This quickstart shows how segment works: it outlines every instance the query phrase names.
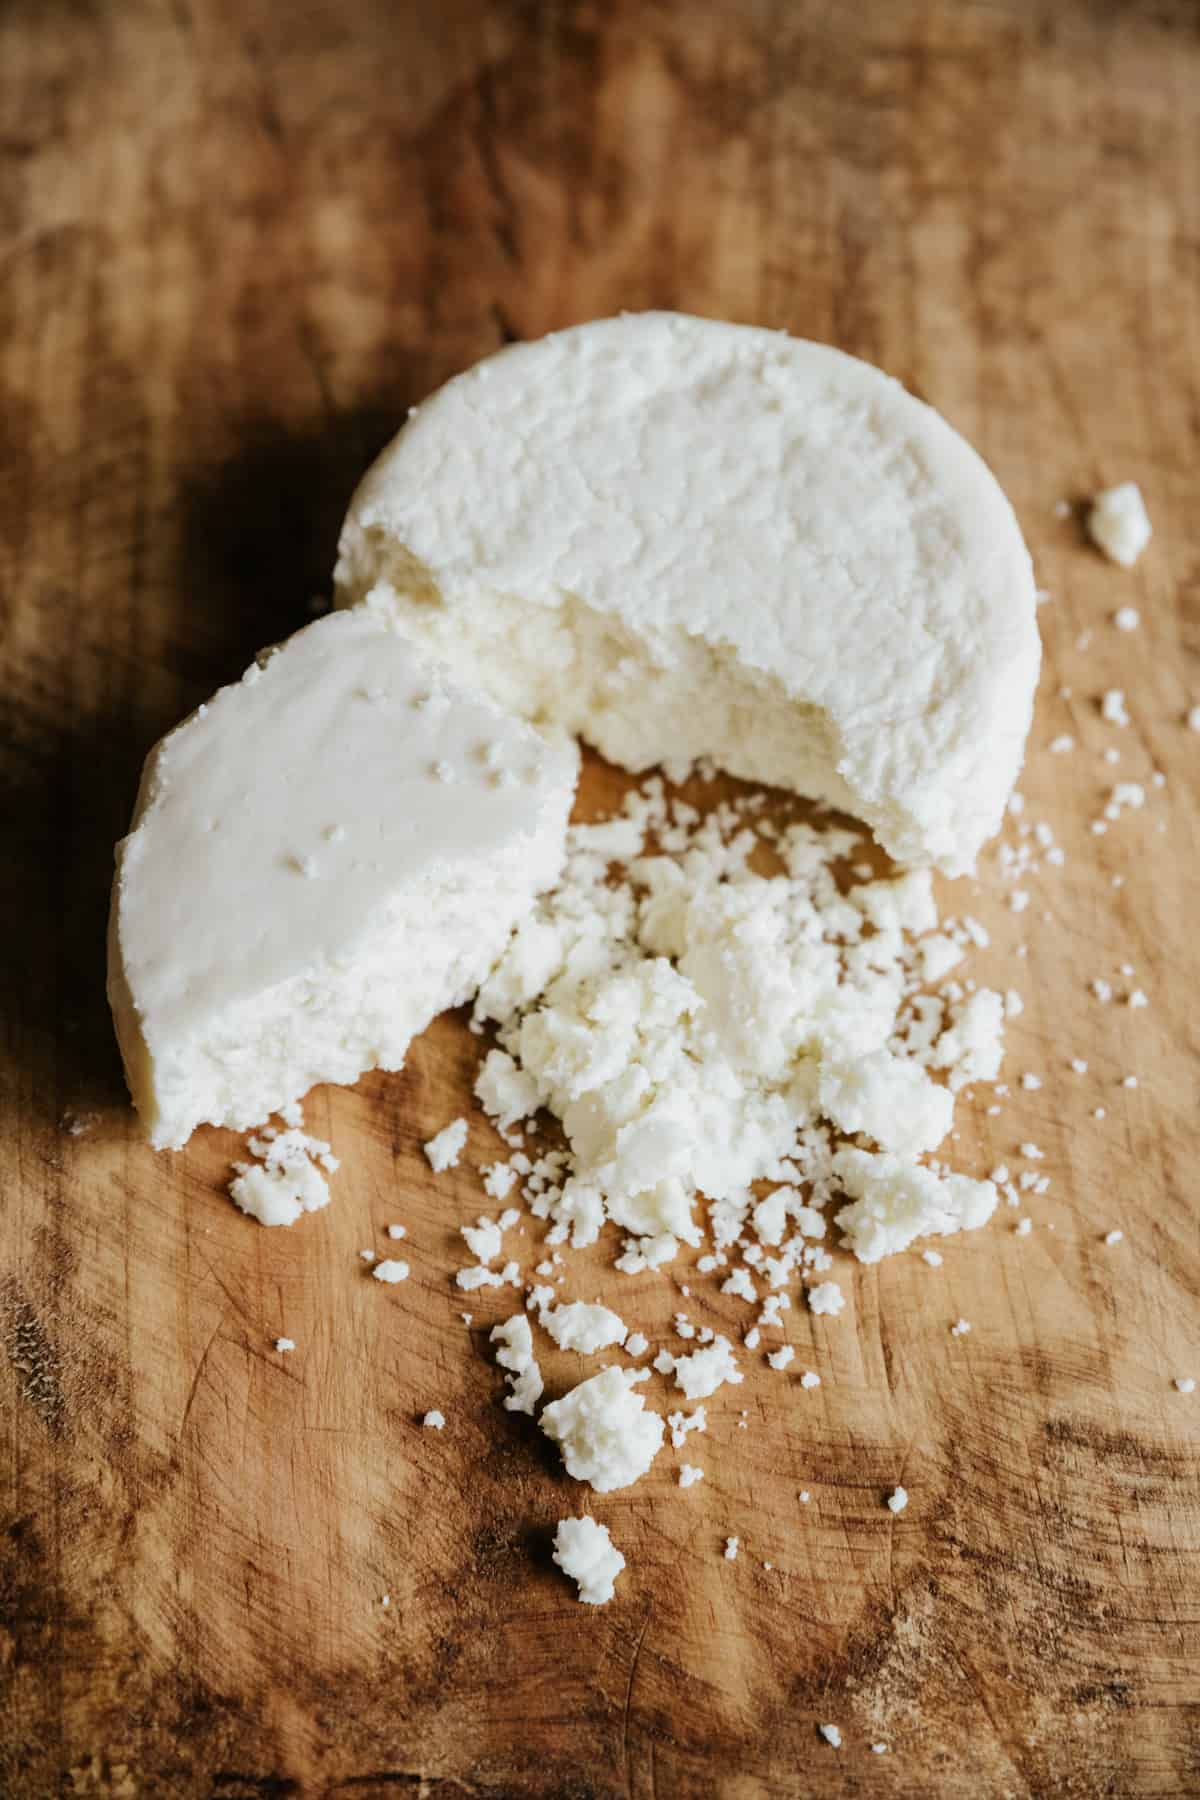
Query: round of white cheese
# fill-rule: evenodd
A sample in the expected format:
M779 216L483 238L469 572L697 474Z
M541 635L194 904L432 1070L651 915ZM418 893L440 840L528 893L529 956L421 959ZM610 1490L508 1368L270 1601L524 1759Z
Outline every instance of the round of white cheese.
M833 349L771 332L660 312L594 322L501 352L451 382L420 408L360 484L342 531L337 577L340 604L369 601L505 706L572 728L625 767L683 766L704 754L738 775L791 788L856 812L899 860L963 872L998 826L1022 757L1040 659L1031 563L1011 508L984 463L941 417L875 368Z

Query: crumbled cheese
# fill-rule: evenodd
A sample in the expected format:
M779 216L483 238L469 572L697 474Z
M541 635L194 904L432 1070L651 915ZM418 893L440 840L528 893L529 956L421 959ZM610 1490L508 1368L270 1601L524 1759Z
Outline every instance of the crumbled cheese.
M540 1369L533 1352L532 1332L527 1318L522 1314L517 1314L492 1329L489 1340L498 1345L496 1361L506 1373L505 1378L512 1392L504 1397L504 1408L533 1416L535 1406L543 1391L544 1385Z
M903 1486L898 1485L887 1499L886 1503L890 1511L894 1514L898 1514L907 1507L909 1495Z
M804 1389L809 1390L814 1389L822 1384L820 1375L815 1372L807 1369L802 1375L800 1384Z
M1135 989L1129 994L1127 1004L1132 1009L1146 1008L1149 1003L1147 997L1141 989Z
M827 1281L810 1288L807 1297L810 1308L816 1314L836 1317L841 1313L845 1305L845 1297L839 1284L831 1281Z
M674 1360L673 1368L676 1385L682 1390L688 1399L703 1399L712 1395L723 1384L740 1384L744 1379L743 1373L738 1369L729 1340L722 1335L718 1335L710 1346Z
M869 1263L908 1247L917 1237L978 1228L991 1217L997 1198L994 1184L955 1174L940 1176L922 1165L847 1147L833 1158L834 1172L854 1203L837 1213L837 1220L858 1260ZM813 1290L809 1297L814 1310L840 1310L840 1301L834 1308L816 1304Z
M616 1313L601 1305L574 1302L553 1307L543 1307L538 1311L539 1322L560 1348L589 1354L613 1345L621 1345L626 1342L628 1330L624 1322Z
M1113 1246L1123 1241L1124 1233L1119 1229L1113 1229L1106 1234L1103 1240L1106 1246Z
M431 1409L424 1414L422 1421L424 1427L440 1431L444 1429L446 1421L442 1412L437 1409Z
M1061 754L1068 753L1075 748L1075 740L1070 734L1062 734L1052 739L1048 747L1050 752L1054 754Z
M570 1390L563 1398L544 1408L540 1421L543 1432L559 1445L568 1474L587 1482L599 1493L631 1486L647 1471L662 1445L665 1425L658 1415L645 1409L643 1397L632 1390L650 1373L609 1367Z
M1120 689L1111 689L1104 693L1101 700L1101 716L1107 722L1119 727L1127 727L1131 721L1126 707L1124 692Z
M840 1748L842 1744L842 1735L836 1724L824 1723L818 1726L820 1735L829 1745L835 1748Z
M461 1117L453 1121L424 1145L425 1154L433 1171L439 1173L456 1166L467 1139L468 1128L466 1119Z
M1140 489L1136 483L1127 481L1097 494L1087 514L1087 529L1093 540L1109 559L1125 567L1132 567L1152 536L1152 527Z
M703 1479L703 1469L695 1465L684 1463L680 1467L678 1481L679 1486L686 1489Z
M1174 1384L1179 1393L1187 1395L1193 1393L1196 1388L1196 1380L1190 1376L1176 1376L1174 1380Z
M1028 1217L1023 1217L1016 1222L1015 1231L1017 1235L1025 1236L1030 1234L1032 1230L1032 1220Z
M322 1170L332 1174L340 1165L329 1144L292 1127L279 1133L270 1127L248 1140L248 1149L258 1162L235 1162L235 1176L227 1190L239 1208L266 1226L293 1225L304 1213L320 1209L330 1202L329 1187Z
M388 1238L392 1240L403 1240L407 1235L407 1230L404 1225L394 1223L387 1226L386 1231Z
M732 1561L737 1559L740 1546L740 1539L736 1536L729 1536L725 1541L724 1556L726 1560Z
M942 1267L944 1259L941 1253L931 1248L926 1248L922 1253L922 1258L930 1267Z
M961 1318L951 1327L951 1334L957 1336L962 1336L968 1334L972 1328L970 1322Z
M1137 629L1140 623L1140 614L1137 609L1131 606L1123 606L1116 611L1113 616L1113 621L1116 628L1124 632L1131 632Z
M381 1259L374 1264L371 1271L373 1278L386 1284L397 1284L407 1279L410 1272L409 1263L396 1259Z
M277 1352L281 1354L287 1353L295 1350L296 1346L295 1341L288 1337L278 1337L274 1342L274 1347Z
M789 1345L784 1345L778 1350L767 1355L766 1361L771 1368L780 1371L786 1369L793 1359L795 1354L793 1347Z
M588 1516L561 1519L558 1523L554 1540L553 1561L577 1584L580 1603L605 1604L613 1598L615 1581L626 1565L624 1557L612 1544L608 1528Z

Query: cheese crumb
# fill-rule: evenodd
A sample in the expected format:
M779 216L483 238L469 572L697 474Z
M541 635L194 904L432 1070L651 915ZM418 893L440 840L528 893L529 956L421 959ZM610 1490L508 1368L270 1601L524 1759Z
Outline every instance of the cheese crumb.
M1152 527L1139 486L1133 482L1123 482L1096 495L1087 516L1087 529L1093 540L1109 559L1125 567L1133 566L1152 536Z
M831 1723L823 1723L818 1726L820 1735L830 1746L836 1749L842 1747L842 1736L838 1727Z
M814 1389L822 1384L820 1375L815 1372L807 1369L802 1375L800 1384L804 1389L809 1390Z
M700 1467L686 1463L680 1466L678 1481L678 1485L685 1490L703 1479L703 1471Z
M609 1367L583 1382L543 1410L540 1422L543 1432L559 1445L568 1474L589 1484L600 1493L631 1486L649 1469L663 1443L664 1427L661 1417L646 1410L643 1398L632 1389L650 1373Z
M961 1318L951 1327L951 1334L957 1336L962 1336L968 1334L972 1328L970 1322L965 1319Z
M405 1238L407 1234L407 1230L405 1226L401 1224L389 1224L386 1229L386 1233L389 1239L396 1240L401 1240Z
M1103 1241L1106 1246L1113 1246L1123 1241L1124 1233L1119 1229L1113 1229L1106 1234Z
M942 1267L944 1260L942 1254L934 1249L929 1248L922 1251L922 1258L930 1267Z
M425 1154L433 1171L439 1173L456 1166L467 1139L468 1129L466 1118L458 1117L424 1145Z
M729 1536L725 1541L724 1556L726 1560L732 1561L737 1559L740 1546L740 1539L736 1536Z
M778 1350L767 1355L766 1361L773 1370L785 1370L793 1359L795 1354L793 1347L789 1345L784 1345Z
M295 1341L288 1337L278 1337L274 1342L274 1347L277 1352L281 1354L287 1353L295 1350L296 1346Z
M497 1364L506 1372L505 1377L511 1391L504 1399L505 1410L521 1412L533 1417L535 1404L543 1392L544 1385L540 1369L533 1352L532 1332L527 1318L522 1314L517 1314L492 1329L490 1341L499 1346L496 1353Z
M396 1259L384 1259L375 1263L371 1271L373 1278L383 1283L396 1284L407 1279L410 1272L409 1263Z
M1131 632L1137 629L1140 623L1140 614L1137 609L1131 606L1123 606L1116 611L1113 617L1113 621L1118 630L1125 632Z
M820 1315L839 1316L845 1305L845 1297L839 1284L831 1280L816 1285L808 1290L808 1303L813 1313Z
M1123 690L1114 688L1105 692L1102 697L1100 707L1102 718L1107 722L1119 727L1127 727L1130 723L1130 717L1127 710Z
M424 1414L422 1422L424 1427L440 1431L445 1428L445 1417L439 1409L432 1409Z
M1194 1392L1196 1388L1196 1380L1189 1376L1176 1376L1174 1380L1174 1385L1179 1392L1186 1395Z
M587 1516L559 1520L555 1534L553 1560L578 1586L578 1601L594 1605L605 1604L613 1598L616 1579L626 1566L624 1557L612 1544L608 1528Z
M633 1332L628 1335L623 1346L627 1354L636 1358L644 1355L648 1348L648 1339L640 1332Z
M909 1495L903 1486L898 1485L887 1499L886 1505L893 1514L899 1514L907 1507Z

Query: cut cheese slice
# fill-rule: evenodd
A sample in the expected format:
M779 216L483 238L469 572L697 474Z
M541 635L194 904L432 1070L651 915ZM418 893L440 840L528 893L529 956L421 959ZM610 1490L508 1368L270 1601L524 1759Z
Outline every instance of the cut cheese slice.
M962 873L997 827L1021 762L1039 664L1032 566L1011 508L985 464L942 418L876 369L832 349L772 332L653 312L599 321L505 350L451 382L421 407L363 480L344 524L336 577L341 605L370 600L416 640L513 710L578 731L611 759L635 770L710 756L732 772L818 797L859 814L897 859Z
M131 1091L155 1147L179 1147L202 1121L242 1128L261 1122L320 1081L351 1083L367 1068L398 1069L411 1039L440 1011L469 997L492 968L515 923L559 873L578 764L577 749L497 710L486 697L458 692L410 644L366 610L316 622L266 655L162 741L147 759L130 835L119 845L110 921L109 992Z

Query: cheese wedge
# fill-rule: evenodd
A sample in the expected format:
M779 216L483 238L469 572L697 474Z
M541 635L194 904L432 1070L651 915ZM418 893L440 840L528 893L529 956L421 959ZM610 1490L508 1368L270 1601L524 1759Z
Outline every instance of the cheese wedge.
M261 1122L319 1082L352 1083L365 1069L401 1067L409 1042L439 1011L469 998L493 966L515 923L559 873L578 766L577 748L563 737L551 742L480 695L464 696L407 642L368 611L323 618L267 654L163 740L147 759L130 834L117 847L109 939L109 995L132 1095L155 1147L180 1147L201 1122L244 1128Z
M706 755L736 774L793 789L857 813L898 860L963 873L998 825L1022 759L1040 658L1031 563L1010 505L980 458L941 417L875 368L824 346L760 330L661 312L599 321L505 350L449 383L420 408L360 484L343 527L336 577L340 604L370 600L412 638L511 709L579 732L612 760L636 771L661 761L672 771Z

